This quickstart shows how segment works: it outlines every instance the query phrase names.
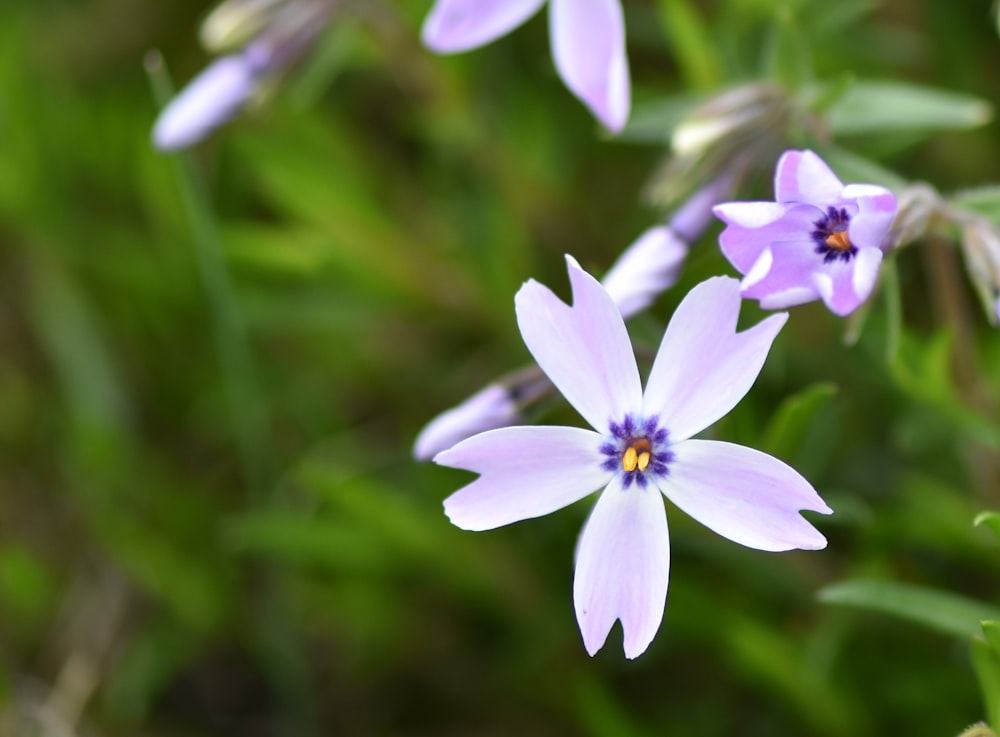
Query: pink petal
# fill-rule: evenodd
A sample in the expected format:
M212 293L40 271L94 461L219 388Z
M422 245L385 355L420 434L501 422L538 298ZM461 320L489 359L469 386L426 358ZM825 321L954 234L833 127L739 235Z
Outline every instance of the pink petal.
M879 248L864 248L859 250L850 263L836 262L827 265L824 270L813 275L814 284L826 306L837 315L844 316L852 312L869 297L874 287L883 255Z
M741 283L741 293L744 298L758 300L763 309L783 309L817 299L819 295L813 283L813 273L822 262L822 257L814 253L815 243L809 242L775 243L764 251Z
M787 313L774 315L742 333L736 333L736 324L741 302L739 281L728 277L714 277L696 286L679 305L668 326L653 365L644 395L643 417L658 415L662 426L669 430L673 443L690 437L728 413L750 388L760 371L775 337L787 319Z
M664 291L675 283L688 253L688 245L681 241L668 226L658 226L649 229L625 250L605 276L602 283L625 319L645 309Z
M590 108L594 115L611 131L618 132L623 129L629 115L630 105L630 79L626 52L624 18L619 0L550 0L550 35L555 64L567 87Z
M889 191L876 185L848 185L844 190L844 198L857 198L858 212L851 219L849 226L849 237L852 243L859 248L883 248L890 228L895 218L897 207L896 197Z
M541 8L546 0L437 0L427 17L422 28L422 40L427 47L439 53L450 53L466 51L486 44L504 35L524 22Z
M456 443L484 431L514 424L519 418L517 406L507 388L496 384L490 384L460 404L438 415L422 429L415 442L414 455L417 460L429 460L436 454L452 446Z
M255 70L249 58L244 55L234 55L220 58L207 67L164 108L154 126L152 137L155 147L164 151L179 150L193 145L206 137L216 128L229 120L242 109L256 90Z
M746 274L767 247L776 242L797 241L808 239L822 213L810 205L791 206L783 204L767 202L734 202L716 206L712 211L728 225L718 239L725 256L740 273Z
M546 287L532 280L524 284L515 297L518 324L526 345L540 366L573 407L596 429L606 433L611 421L620 422L625 415L641 409L641 384L629 337L619 310L604 288L567 255L567 262L573 295L573 307L567 306Z
M635 658L646 650L661 624L668 586L669 566L669 537L663 500L654 487L623 489L617 477L600 496L583 530L578 544L574 582L574 598L576 613L586 649L592 656L602 647L615 621L620 619L624 632L624 651L627 658Z
M778 162L775 175L775 199L780 203L809 203L823 208L839 202L844 185L823 160L811 150L798 151L792 150L784 153Z
M439 454L433 459L437 464L478 472L481 476L447 498L444 503L445 512L456 526L470 530L485 530L548 514L580 499L607 484L612 473L601 468L601 435L579 428L547 426L543 427L510 427L493 430L474 436Z
M664 494L682 510L715 532L737 543L760 550L820 549L826 546L826 540L798 511L807 510L828 514L832 512L808 482L792 468L774 457L743 446L717 441L689 440L672 447L675 457L669 468L669 476L655 479Z

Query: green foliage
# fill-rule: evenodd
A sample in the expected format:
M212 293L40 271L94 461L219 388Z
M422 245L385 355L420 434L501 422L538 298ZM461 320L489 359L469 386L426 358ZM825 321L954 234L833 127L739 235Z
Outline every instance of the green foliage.
M921 624L942 633L961 638L969 638L978 631L983 620L996 618L1000 612L999 608L947 592L929 588L888 581L841 581L824 588L818 594L821 602L851 606L886 613Z
M977 509L996 508L1000 338L975 310L962 269L948 271L919 240L887 258L877 295L847 325L815 304L794 308L752 393L707 435L772 452L808 477L836 512L810 518L829 539L826 550L772 555L731 545L670 506L671 586L664 624L648 654L624 662L618 628L593 660L583 651L571 606L573 551L589 500L556 515L485 533L459 531L442 513L441 500L471 476L411 460L412 441L425 421L529 358L514 325L513 293L533 277L566 296L564 252L601 274L642 229L668 216L656 186L668 180L676 200L740 159L737 199L767 199L775 158L787 147L815 148L845 181L882 183L900 194L915 180L934 184L946 206L931 215L944 253L962 257L948 207L1000 223L1000 145L996 127L998 39L978 4L795 0L623 0L636 105L624 136L605 136L553 72L545 12L502 40L468 54L436 56L419 46L419 24L432 3L371 0L330 29L313 54L240 117L178 161L152 151L148 137L157 109L141 66L145 52L158 47L176 84L185 83L208 61L195 38L203 3L7 3L0 12L0 623L0 731L152 736L522 734L877 737L884 734L949 735L980 719L1000 728L1000 559L994 537L967 524ZM684 291L708 275L733 272L715 246L716 225L693 247L679 284L636 321L634 333L655 343ZM675 130L696 119L709 144L680 161L668 151ZM753 90L751 106L710 107L732 89ZM982 512L975 522L1000 536L997 512ZM542 410L572 424L580 420L555 401ZM746 325L761 316L747 303Z

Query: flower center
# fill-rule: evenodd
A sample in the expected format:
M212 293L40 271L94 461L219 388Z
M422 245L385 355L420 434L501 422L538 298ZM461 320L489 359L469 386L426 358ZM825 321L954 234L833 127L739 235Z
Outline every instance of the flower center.
M604 458L601 465L604 470L623 473L622 486L627 489L635 482L641 489L646 486L650 474L665 476L669 473L668 464L674 460L674 455L669 449L669 431L659 426L657 415L638 421L631 415L626 415L622 423L611 422L609 426L610 435L601 446L600 450Z
M857 252L857 248L850 240L848 230L850 219L846 208L839 208L830 206L823 217L813 223L815 228L811 235L816 244L815 253L822 255L825 263L829 263L838 260L849 262Z
M622 466L624 470L629 472L635 471L637 467L639 471L645 471L648 466L651 459L651 445L647 438L643 437L634 441L625 451L622 458Z

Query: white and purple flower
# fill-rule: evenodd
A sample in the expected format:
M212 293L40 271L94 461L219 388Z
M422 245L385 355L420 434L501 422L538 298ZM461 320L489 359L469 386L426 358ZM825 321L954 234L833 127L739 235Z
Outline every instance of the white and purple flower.
M610 131L621 132L628 118L631 102L630 79L626 52L624 19L620 0L549 0L549 21L551 45L556 68L566 85ZM524 23L543 6L547 0L437 0L423 24L422 35L425 46L439 53L455 53L470 50L491 42Z
M812 151L786 151L779 160L775 175L775 202L734 202L717 205L713 212L728 225L720 236L721 249L730 262L744 277L740 288L744 298L756 299L764 309L781 309L819 299L834 313L844 317L866 300L874 288L884 252L890 247L889 232L897 211L896 197L889 190L873 184L843 184L822 159Z
M669 543L665 509L660 494L717 533L746 546L767 551L823 548L825 539L798 511L831 512L806 480L783 462L756 450L725 442L690 439L730 411L751 387L787 314L774 315L742 333L735 332L740 303L738 281L718 276L695 287L681 303L667 328L644 391L622 316L606 290L571 258L567 258L574 303L569 307L544 286L529 280L515 299L519 329L536 362L594 430L569 427L507 427L478 434L435 456L436 463L480 473L478 478L445 500L445 511L454 524L467 530L485 530L550 513L603 488L584 528L577 547L574 586L575 610L587 651L593 656L603 645L616 619L623 623L625 656L633 659L645 651L660 626L665 605L669 568Z

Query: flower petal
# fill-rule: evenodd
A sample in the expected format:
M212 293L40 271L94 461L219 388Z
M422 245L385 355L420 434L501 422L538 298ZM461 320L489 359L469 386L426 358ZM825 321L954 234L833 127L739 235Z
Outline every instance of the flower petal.
M690 440L672 446L674 460L669 466L670 475L655 479L664 494L683 511L723 537L752 548L769 551L783 551L793 549L820 549L826 546L826 540L798 511L809 510L827 514L832 512L806 480L787 464L762 452L738 445L718 441Z
M591 431L579 428L547 426L543 427L510 427L493 430L474 436L439 454L434 459L435 463L480 473L480 477L447 498L444 503L445 512L456 526L470 530L491 529L525 519L543 516L577 501L605 485L613 473L601 468L600 446L603 437Z
M419 460L429 460L436 454L452 446L456 443L484 431L514 424L519 418L518 408L509 390L505 387L498 384L490 384L473 395L460 404L438 415L423 428L416 439L414 447L414 457Z
M767 309L782 309L818 299L819 295L813 283L813 272L823 260L814 251L815 243L799 241L795 242L776 242L765 250L741 283L741 293L744 298L759 300L761 307Z
M815 221L823 214L811 205L793 206L769 202L734 202L716 206L712 211L728 225L720 235L719 242L725 256L740 273L746 274L767 247L776 242L795 241L807 238L815 227Z
M188 84L163 110L155 123L152 136L155 147L164 151L180 150L197 143L206 137L216 128L234 117L246 104L257 88L255 67L246 55L233 55L217 59Z
M594 115L612 132L621 132L628 118L630 109L630 79L626 52L624 18L619 0L550 0L550 32L553 55L558 72L569 89L590 108Z
M827 266L826 270L813 274L813 281L827 308L839 316L845 316L853 311L869 297L877 279L878 272L883 256L882 251L877 248L864 248L859 250L850 263L835 262Z
M422 40L427 47L438 53L452 53L466 51L486 44L504 35L524 22L541 8L546 0L437 0L427 17L422 28Z
M845 186L844 198L857 198L858 213L852 217L849 226L849 236L852 243L859 248L884 248L886 237L895 218L897 210L897 202L892 192L876 185L859 185Z
M804 202L823 207L835 203L840 199L844 185L823 160L811 150L798 151L792 150L784 153L778 161L775 176L775 200L780 203L797 203Z
M567 306L546 287L532 280L525 283L514 298L518 324L527 347L543 370L570 403L596 430L607 432L610 421L620 421L627 414L641 409L641 383L628 334L619 310L604 288L580 267L572 257L566 256L573 294L573 307Z
M656 226L648 230L626 249L607 273L601 283L618 306L622 316L626 319L648 307L660 294L676 282L688 252L688 245L677 237L669 226Z
M673 443L689 438L729 412L747 392L759 373L772 343L787 318L787 313L774 315L742 333L736 333L736 324L741 302L739 282L729 277L714 277L696 286L679 305L668 326L651 370L643 400L643 416L659 415L661 425L668 429Z
M663 500L653 487L623 489L617 476L600 496L581 534L577 550L574 583L574 600L576 613L586 649L592 656L602 647L615 621L621 620L624 634L624 651L627 658L635 658L646 650L661 624L668 586L669 568L669 537Z

